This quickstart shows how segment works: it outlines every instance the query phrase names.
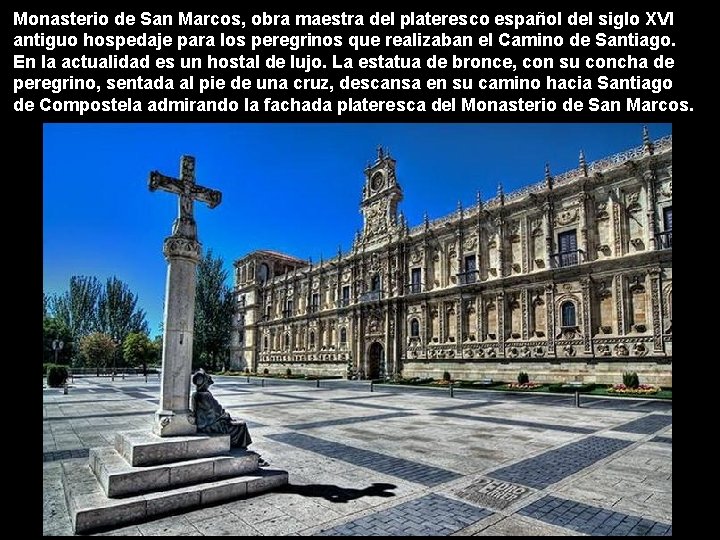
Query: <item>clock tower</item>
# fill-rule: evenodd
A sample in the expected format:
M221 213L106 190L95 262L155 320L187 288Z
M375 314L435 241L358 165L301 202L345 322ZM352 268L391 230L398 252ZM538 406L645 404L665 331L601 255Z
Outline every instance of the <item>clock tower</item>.
M366 246L387 240L388 235L399 230L402 225L398 220L397 207L403 196L401 187L396 178L396 162L390 155L388 151L379 146L377 150L377 159L365 169L365 182L360 210L363 215L363 231L360 239L362 244Z

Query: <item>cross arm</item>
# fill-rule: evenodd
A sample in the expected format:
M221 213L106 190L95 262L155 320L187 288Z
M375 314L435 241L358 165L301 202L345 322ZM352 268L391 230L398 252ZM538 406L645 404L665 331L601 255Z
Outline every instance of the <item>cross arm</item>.
M220 204L222 198L222 194L220 191L207 188L200 186L192 186L192 197L196 200L203 202L207 204L210 209L214 208Z
M148 185L150 191L162 190L177 194L182 194L183 192L182 188L179 184L176 179L164 175L157 171L153 171L150 173Z

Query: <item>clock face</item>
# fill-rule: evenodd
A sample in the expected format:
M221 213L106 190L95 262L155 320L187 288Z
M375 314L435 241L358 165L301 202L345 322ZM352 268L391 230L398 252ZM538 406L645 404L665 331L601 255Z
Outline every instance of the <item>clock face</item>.
M384 184L384 177L381 173L377 172L372 178L371 181L371 188L374 190L378 190L382 188Z

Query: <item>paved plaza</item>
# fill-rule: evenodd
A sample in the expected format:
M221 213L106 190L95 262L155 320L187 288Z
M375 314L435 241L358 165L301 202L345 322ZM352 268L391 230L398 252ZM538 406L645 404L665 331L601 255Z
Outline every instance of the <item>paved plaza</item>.
M105 532L112 535L538 535L672 535L672 404L658 401L582 397L582 408L575 408L573 395L513 394L489 391L454 390L454 398L444 389L391 387L352 381L322 381L318 389L314 381L280 381L224 377L216 377L212 392L233 417L246 419L255 443L251 447L276 468L288 470L291 484L278 491ZM87 460L89 447L114 445L115 432L151 428L159 393L159 379L155 376L111 380L107 377L74 379L67 396L59 389L44 389L43 430L43 531L45 535L72 535L61 482L62 463L67 460Z

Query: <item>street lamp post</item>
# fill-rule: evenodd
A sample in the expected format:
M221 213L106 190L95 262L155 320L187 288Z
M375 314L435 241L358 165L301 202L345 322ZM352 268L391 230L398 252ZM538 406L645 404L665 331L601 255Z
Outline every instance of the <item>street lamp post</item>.
M56 365L58 361L58 354L61 349L62 351L63 345L64 347L64 342L58 339L54 339L52 343L52 348L54 351L54 360Z
M117 349L119 346L119 340L117 336L113 336L113 343L114 343L116 347L113 351L113 367L111 380L114 382L114 378L116 374L117 366Z

